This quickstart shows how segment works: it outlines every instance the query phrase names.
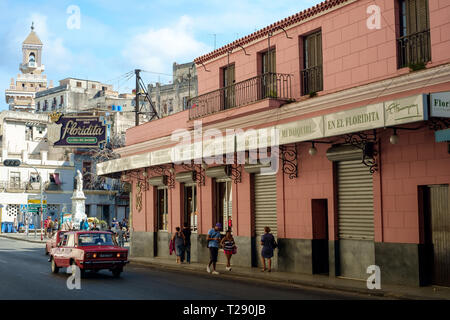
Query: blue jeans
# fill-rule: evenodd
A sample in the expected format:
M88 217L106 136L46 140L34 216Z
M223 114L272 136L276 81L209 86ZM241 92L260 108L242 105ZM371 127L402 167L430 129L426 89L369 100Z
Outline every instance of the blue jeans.
M186 259L187 263L190 263L191 252L191 248L190 244L184 247L183 255L182 253L181 257L181 262L183 262L185 258L185 254L186 255Z

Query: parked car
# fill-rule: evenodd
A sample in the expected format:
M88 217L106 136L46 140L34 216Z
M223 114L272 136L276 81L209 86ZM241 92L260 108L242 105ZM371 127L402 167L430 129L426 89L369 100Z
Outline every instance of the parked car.
M46 242L45 253L47 256L53 247L54 249L60 241L62 237L66 231L57 231L53 236L53 237Z
M53 273L58 273L59 269L75 265L78 266L83 274L87 270L98 271L102 269L107 269L112 271L114 277L119 277L123 271L123 267L130 261L127 260L128 254L128 249L119 247L112 233L104 231L71 231L65 233L63 237L56 247L51 249L50 254L49 262L51 262L51 269Z

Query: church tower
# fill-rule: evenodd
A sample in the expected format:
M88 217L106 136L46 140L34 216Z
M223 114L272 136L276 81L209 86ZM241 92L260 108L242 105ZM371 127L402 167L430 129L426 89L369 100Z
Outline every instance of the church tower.
M27 37L22 44L22 52L23 58L19 68L25 74L40 74L44 71L44 67L41 62L42 54L42 49L43 45L41 41L37 35L34 31L34 23L32 22L31 31Z
M19 70L22 72L18 74L16 79L11 78L10 88L5 90L5 98L9 106L9 110L20 111L34 112L35 108L34 98L36 92L48 89L46 75L43 74L45 68L42 62L42 52L43 44L34 30L34 23L32 23L31 30L29 34L22 44L22 61L19 65Z

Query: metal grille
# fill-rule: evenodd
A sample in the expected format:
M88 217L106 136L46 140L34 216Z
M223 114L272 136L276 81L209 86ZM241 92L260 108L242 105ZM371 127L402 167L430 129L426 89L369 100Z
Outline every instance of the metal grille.
M17 215L19 212L19 205L17 204L8 204L7 209L7 215L8 217L13 219L13 218L17 217Z
M431 60L430 30L426 30L424 31L415 33L407 36L401 37L397 39L398 61L398 68L401 68L413 65L427 62Z
M272 234L277 238L277 213L276 180L276 174L266 175L254 174L254 215L255 219L254 223L255 227L255 233L258 243L261 236L264 232L264 227L269 226Z
M344 239L374 240L374 225L373 202L373 183L372 176L366 166L359 160L352 160L350 161L341 161L337 163L338 169L338 220L339 238Z

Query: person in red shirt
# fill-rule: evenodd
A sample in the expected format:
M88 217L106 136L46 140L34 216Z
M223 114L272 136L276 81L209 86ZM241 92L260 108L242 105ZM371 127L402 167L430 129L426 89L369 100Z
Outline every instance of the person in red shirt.
M44 229L46 233L46 235L48 238L50 233L51 235L51 229L50 224L51 218L48 216L45 221L44 224Z

